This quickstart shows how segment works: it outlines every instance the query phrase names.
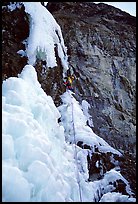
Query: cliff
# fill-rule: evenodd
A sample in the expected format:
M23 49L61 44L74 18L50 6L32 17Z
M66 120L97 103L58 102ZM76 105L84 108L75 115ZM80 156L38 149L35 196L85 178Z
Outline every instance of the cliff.
M65 3L49 3L48 8L55 18L61 27L64 37L65 43L68 48L69 61L69 65L75 74L79 73L79 80L76 80L74 85L76 94L82 94L82 97L78 97L79 100L86 99L91 105L90 113L94 119L94 126L93 130L111 144L118 149L124 149L135 154L135 137L136 135L135 130L136 124L135 115L136 111L135 107L136 103L135 99L136 89L135 90L136 82L136 19L128 14L114 7L104 4L85 3L83 2L79 3L67 2Z
M83 99L89 102L90 106L89 112L93 119L93 131L115 148L121 151L125 156L125 162L122 162L123 172L127 179L132 180L133 189L135 189L135 170L136 140L136 18L116 8L102 3L98 5L90 2L49 2L47 8L52 14L60 26L63 34L64 40L68 50L69 62L70 71L77 77L73 85L75 90L76 98L81 104ZM16 52L20 50L25 51L24 41L29 35L29 20L24 10L24 6L19 4L17 8L11 11L7 5L9 3L3 3L2 12L2 79L4 80L9 77L16 76L20 73L27 61L27 57ZM59 57L57 56L58 66L53 69L47 68L47 72L43 72L42 66L45 66L45 62L38 60L35 66L38 74L38 78L42 87L46 93L52 96L57 106L61 105L60 96L66 90L63 84L62 71L62 66ZM132 174L127 171L132 168Z

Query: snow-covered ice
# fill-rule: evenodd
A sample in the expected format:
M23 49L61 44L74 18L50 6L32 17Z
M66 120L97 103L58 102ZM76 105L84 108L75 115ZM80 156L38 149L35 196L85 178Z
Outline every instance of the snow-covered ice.
M75 151L75 145L72 139L72 135L70 127L71 125L71 107L72 101L74 106L74 118L75 124L78 130L76 132L77 140L79 140L78 132L82 134L81 138L86 143L91 144L101 144L106 150L119 154L116 150L112 149L106 142L93 133L91 129L86 124L86 118L80 106L73 96L68 91L62 95L63 104L57 109L51 97L47 95L42 89L37 79L37 74L33 66L27 64L18 78L12 77L3 82L2 91L2 131L3 135L2 154L3 164L2 185L3 201L7 202L10 201L30 201L50 202L54 201L67 202L80 201L79 187L78 182L80 182L81 193L83 201L94 201L96 190L101 182L102 186L107 185L105 181L113 179L113 173L110 179L105 177L103 181L93 182L88 182L87 154L88 154L87 150L76 146L77 150L77 158L78 165L77 167L74 153ZM61 118L62 123L58 123L59 118Z
M68 63L67 48L65 47L64 40L62 34L61 29L52 15L44 6L42 6L40 2L24 2L25 10L26 13L29 14L30 18L30 33L27 41L26 50L28 58L28 63L32 65L34 65L35 64L37 59L40 59L46 61L47 65L47 67L53 68L53 67L57 66L56 56L55 52L55 48L57 48L57 52L62 64L63 68L63 72L66 72L68 68ZM46 3L45 6L47 5Z

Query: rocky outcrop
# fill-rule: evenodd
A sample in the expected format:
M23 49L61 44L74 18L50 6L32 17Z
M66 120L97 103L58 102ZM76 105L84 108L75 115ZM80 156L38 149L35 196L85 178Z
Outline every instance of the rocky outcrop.
M10 2L3 2L2 11L2 80L12 76L18 76L18 74L22 71L23 67L27 64L27 60L26 56L22 56L16 52L20 51L18 50L24 50L25 52L25 45L23 42L29 35L29 25L28 18L24 10L23 6L18 7L15 9L11 11L8 7L10 4Z
M133 157L132 155L131 155L127 152L122 156L117 155L110 152L105 152L107 153L100 152L98 148L96 147L95 147L93 152L92 150L93 148L89 145L85 144L81 141L80 141L76 144L83 149L87 149L89 153L87 157L88 164L89 180L89 181L93 181L102 179L103 178L105 173L110 171L110 170L114 168L116 169L129 181L133 196L135 197L136 193L136 162ZM126 185L123 180L117 180L117 181L113 183L109 183L109 185L112 185L114 190L111 192L118 192L124 194L128 194L126 191ZM100 189L100 197L101 197L103 193ZM131 172L130 170L131 168Z
M58 23L61 27L66 45L68 49L69 61L69 66L75 75L79 72L79 79L74 84L76 96L79 101L83 99L87 100L91 105L90 114L92 115L94 127L93 128L94 132L103 138L115 148L123 150L127 150L135 155L136 129L136 122L135 115L136 111L135 106L136 89L135 85L136 81L136 18L116 8L102 3L97 5L90 2L63 2L65 3L58 2L48 3L47 8L53 15Z
M90 113L92 115L94 127L92 128L95 133L106 140L110 145L119 150L124 154L124 158L120 162L121 172L129 181L134 192L136 191L136 129L136 18L114 7L101 3L97 5L91 2L79 2L50 3L49 1L47 7L61 27L65 43L68 49L69 61L69 66L71 70L78 79L74 82L74 86L77 100L81 102L84 99L88 101L91 106ZM89 173L91 178L93 169L97 170L92 160L88 160L90 167ZM103 163L104 165L110 167L109 160ZM101 161L108 156L100 155ZM130 167L132 171L130 174Z
M15 5L14 5L10 2L3 2L2 11L2 80L4 80L9 77L19 76L18 75L22 70L25 65L26 65L28 60L25 53L26 47L25 48L26 40L29 36L29 18L25 11L24 5L21 3L15 3ZM57 106L59 106L61 102L60 95L65 92L65 87L63 84L63 69L62 67L60 58L58 56L57 52L57 48L55 47L56 58L57 62L57 66L53 69L46 67L46 62L44 61L37 60L35 67L38 75L38 79L46 93L52 96L54 101Z

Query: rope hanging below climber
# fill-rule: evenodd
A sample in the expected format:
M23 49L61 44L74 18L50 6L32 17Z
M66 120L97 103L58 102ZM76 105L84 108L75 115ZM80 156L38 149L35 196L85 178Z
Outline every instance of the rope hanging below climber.
M77 179L79 190L80 203L81 201L82 203L82 196L80 183L79 170L79 166L77 158L77 154L76 141L76 136L74 135L76 135L75 131L74 116L73 102L71 102L72 110L72 118L73 130L74 144L74 153L76 165L77 171Z

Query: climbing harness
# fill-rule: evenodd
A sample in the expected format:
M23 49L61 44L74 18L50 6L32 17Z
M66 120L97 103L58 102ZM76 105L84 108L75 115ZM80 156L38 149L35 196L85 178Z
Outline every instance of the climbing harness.
M74 120L74 116L73 111L74 113L73 106L73 102L71 102L72 110L72 117L73 129L74 143L75 144L74 149L74 155L76 163L77 171L77 180L79 188L79 190L80 202L82 202L82 197L80 183L79 170L78 172L79 167L77 159L77 151L76 144L75 129Z

